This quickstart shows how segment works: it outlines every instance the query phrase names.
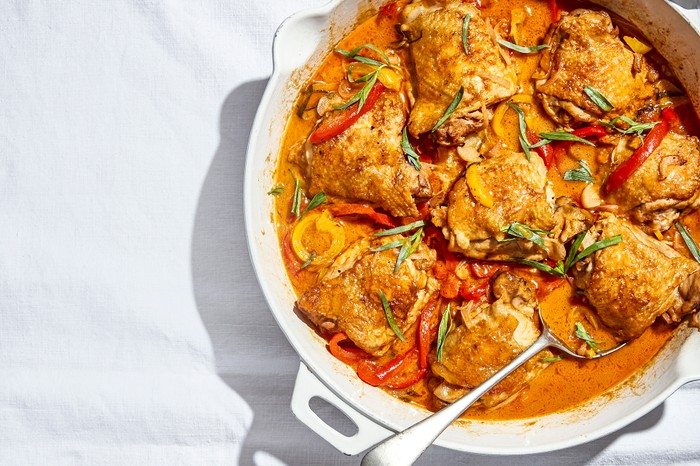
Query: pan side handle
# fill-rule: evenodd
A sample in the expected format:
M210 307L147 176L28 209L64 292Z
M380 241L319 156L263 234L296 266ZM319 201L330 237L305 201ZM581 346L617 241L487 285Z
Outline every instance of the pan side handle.
M291 406L293 412L299 420L327 441L338 450L347 455L355 455L378 443L394 433L380 426L355 410L324 385L302 362L299 368L292 397ZM347 436L340 433L321 419L309 406L309 401L315 397L319 397L337 408L351 420L357 426L358 430L353 436Z

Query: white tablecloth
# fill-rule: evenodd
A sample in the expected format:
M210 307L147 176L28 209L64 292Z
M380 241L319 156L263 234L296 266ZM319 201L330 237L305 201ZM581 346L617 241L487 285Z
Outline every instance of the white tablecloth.
M356 465L360 459L343 456L295 419L288 406L299 359L274 322L253 275L244 237L242 199L244 154L252 119L271 70L270 45L275 28L287 16L298 9L323 4L325 0L243 0L58 2L17 0L0 3L0 314L0 464L139 464ZM484 457L432 448L418 464L700 464L700 384L686 386L658 408L620 432L582 446L555 453L520 458Z

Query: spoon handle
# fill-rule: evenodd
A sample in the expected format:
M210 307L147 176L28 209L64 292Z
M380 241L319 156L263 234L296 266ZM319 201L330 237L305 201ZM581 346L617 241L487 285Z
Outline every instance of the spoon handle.
M543 333L535 342L512 361L497 372L493 376L452 404L433 414L405 430L396 434L375 447L366 454L361 462L361 466L403 466L412 465L443 431L469 407L495 385L512 372L542 350L552 344L547 336Z

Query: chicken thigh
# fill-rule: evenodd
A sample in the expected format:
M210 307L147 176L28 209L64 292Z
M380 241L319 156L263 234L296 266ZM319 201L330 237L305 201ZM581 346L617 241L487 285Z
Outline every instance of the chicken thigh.
M466 176L459 179L448 196L448 205L433 210L433 223L441 228L448 242L450 250L461 253L470 258L500 260L516 257L536 260L545 258L562 259L565 253L563 243L592 224L592 217L584 210L579 208L567 198L562 198L555 203L554 196L546 177L546 169L540 157L534 155L529 162L524 154L500 149L490 152L490 157L477 164L469 165ZM510 236L503 229L514 223L522 224L532 229L546 231L552 234L541 234L545 248L541 247L529 240Z
M632 175L616 190L608 198L608 203L619 205L623 210L630 213L631 217L649 231L664 231L670 228L675 220L680 216L700 206L700 143L696 137L669 132L664 138L660 145ZM613 168L621 164L632 155L632 150L617 150ZM634 137L630 142L637 142Z
M543 53L538 72L533 76L536 80L536 91L546 112L556 121L569 127L578 122L595 122L598 118L622 115L634 117L638 109L644 106L654 92L647 78L647 67L641 55L637 56L618 38L618 30L613 24L609 15L605 12L579 9L561 17L558 22L552 25L545 41L549 46ZM606 114L583 90L587 85L597 91L611 103L614 108Z
M434 391L435 395L444 401L452 402L471 389L481 384L533 343L538 338L540 331L534 323L536 303L534 288L522 278L508 271L496 276L493 285L493 292L497 299L493 304L468 302L460 309L463 323L450 333L445 340L442 360L433 362L432 367L433 372L445 380ZM548 364L539 357L534 357L506 378L480 399L479 404L489 407L499 404L518 392Z
M581 247L586 247L594 242L620 234L624 240L620 243L601 249L576 264L573 269L575 286L584 293L605 325L611 329L618 340L623 341L639 336L662 314L666 320L678 322L683 315L700 307L700 265L682 255L664 243L651 237L627 221L610 214L603 214L590 231Z
M416 137L431 130L446 111L462 86L464 91L460 104L448 119L433 134L438 143L446 145L462 145L468 135L484 126L486 106L507 99L516 92L516 76L513 68L507 66L499 51L491 26L481 16L479 10L469 3L458 0L438 1L416 1L404 8L401 18L404 33L415 39L410 46L417 83L417 99L410 115L409 130ZM466 53L462 41L462 29L466 15L470 16L468 23L468 53Z
M419 216L415 199L427 199L433 194L429 179L429 167L424 166L418 171L406 160L401 147L401 134L406 122L406 104L399 93L385 90L372 109L363 115L349 128L337 136L319 144L313 144L308 168L310 177L309 191L312 196L322 191L327 195L353 201L367 201L382 207L395 216Z
M403 333L414 323L431 295L438 289L438 283L431 271L436 259L436 252L422 243L402 264L395 274L394 269L399 249L395 248L377 252L371 250L396 240L403 240L399 234L385 237L361 239L340 255L330 267L328 272L319 283L307 289L297 301L295 309L326 333L344 332L358 347L375 356L383 355L398 338L390 327L382 305L380 290L384 293L398 327Z

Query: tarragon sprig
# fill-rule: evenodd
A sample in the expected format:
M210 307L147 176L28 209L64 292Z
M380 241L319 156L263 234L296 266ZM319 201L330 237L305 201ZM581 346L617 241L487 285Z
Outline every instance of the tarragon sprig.
M558 277L564 277L570 268L576 263L599 250L619 243L623 241L622 235L616 235L594 243L589 246L579 253L578 251L588 231L584 231L575 238L569 250L565 261L559 260L555 267L539 262L520 258L514 258L513 260L524 265L527 265L542 271Z
M372 44L363 44L349 51L338 49L333 49L338 53L359 63L374 67L376 68L357 79L352 78L353 65L349 66L347 74L349 83L360 83L364 82L365 84L350 100L343 104L334 106L335 109L345 109L358 102L358 111L363 107L368 96L372 88L376 82L382 69L387 67L397 69L391 63L387 55ZM384 62L359 54L364 49L368 49L378 54L384 61Z
M373 252L379 252L390 249L400 247L393 273L397 273L400 266L408 257L413 254L422 240L424 221L421 220L416 222L391 229L382 231L373 235L379 237L403 233L417 228L417 231L407 238L396 240L378 247L370 250Z
M601 120L600 123L625 135L636 134L643 143L643 132L650 130L655 126L660 123L659 121L648 123L639 123L626 116L619 116L607 122ZM629 126L624 129L616 125L620 120Z
M575 335L579 338L585 341L591 349L596 350L598 349L597 344L602 342L594 339L587 331L584 326L579 322L575 322Z
M380 288L379 293L386 319L389 325L392 330L397 336L401 341L405 342L406 340L395 320L389 304L387 299L385 295Z
M500 231L504 232L509 235L515 237L501 240L501 242L511 241L520 238L528 240L543 248L546 248L542 236L552 235L553 233L549 231L542 230L531 228L530 226L516 222L512 223L512 224L502 227Z

